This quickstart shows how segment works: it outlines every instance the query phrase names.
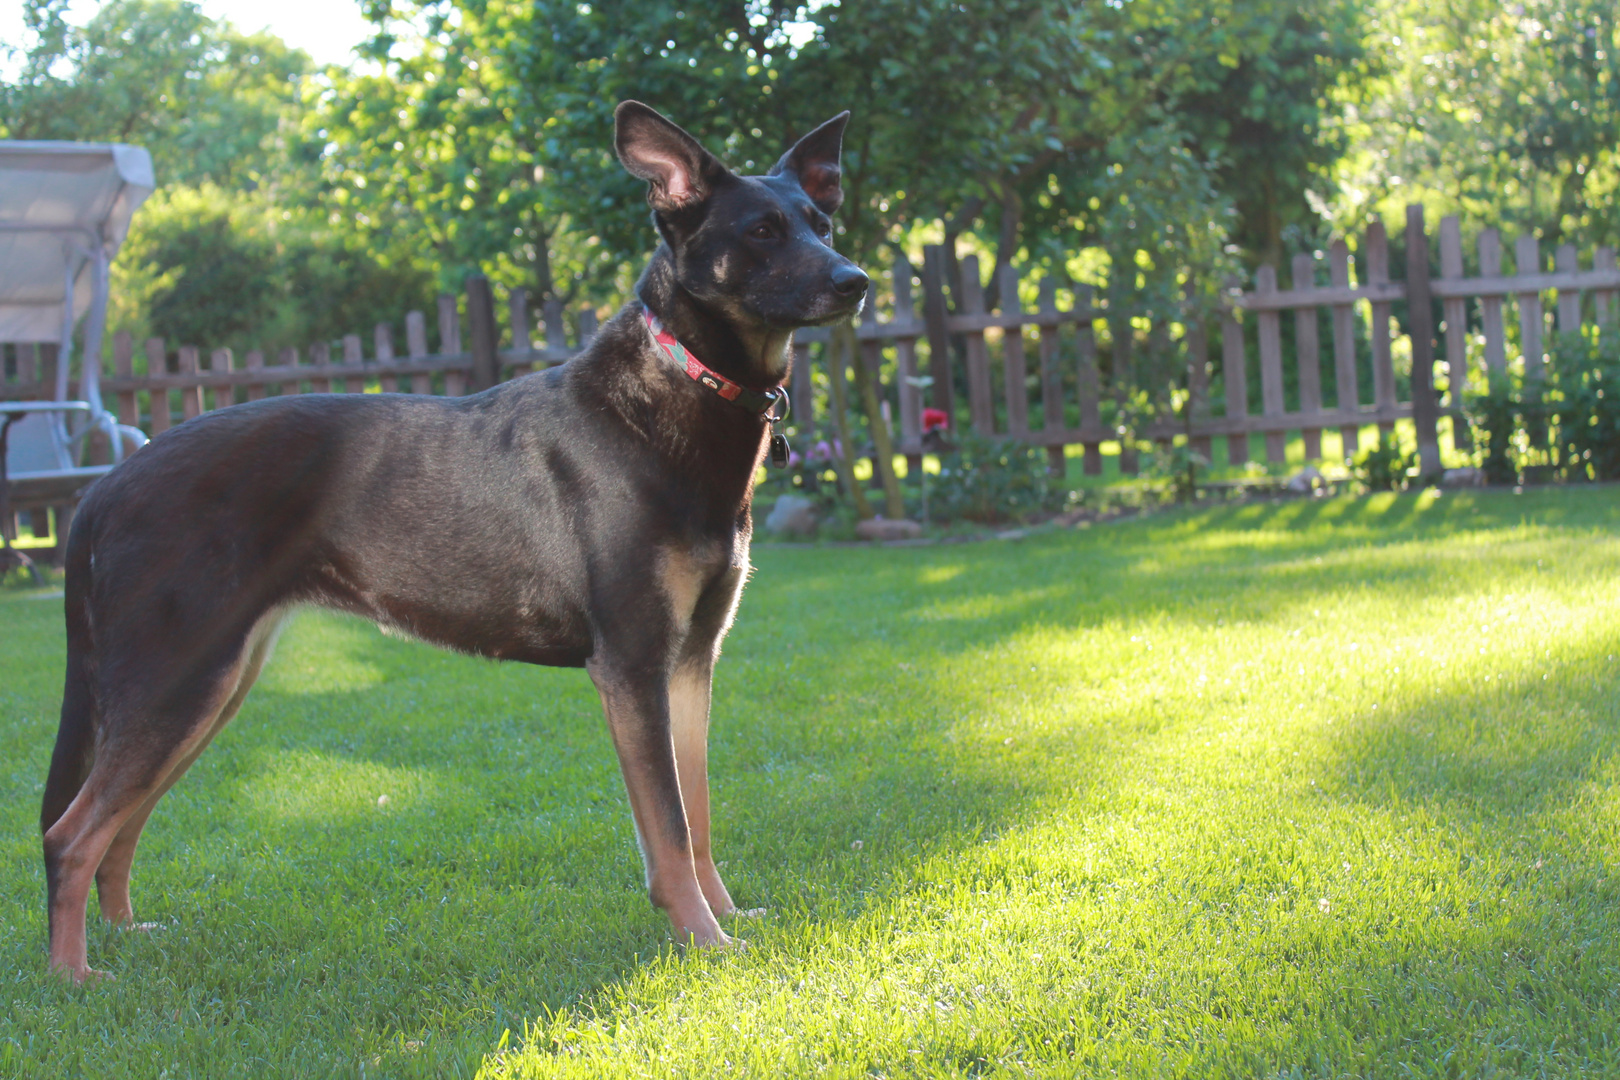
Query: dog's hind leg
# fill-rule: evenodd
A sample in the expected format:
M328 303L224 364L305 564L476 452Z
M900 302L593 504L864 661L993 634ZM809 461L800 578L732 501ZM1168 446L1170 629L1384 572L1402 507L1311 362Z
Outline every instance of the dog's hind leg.
M205 677L203 685L183 687L164 701L151 695L118 694L119 687L102 687L102 735L90 773L68 807L46 831L43 844L47 884L51 968L81 982L100 974L88 967L85 916L91 882L99 878L104 911L115 917L128 918L128 869L141 828L160 795L179 778L245 694L254 653L245 641L235 661Z
M235 667L235 686L219 711L207 725L205 733L192 744L122 826L103 857L95 875L100 910L103 919L115 924L133 924L133 912L129 894L131 867L142 830L159 800L178 782L220 731L234 718L272 651L276 637L285 620L283 612L273 612L260 621L250 634L240 662Z
M586 666L602 698L610 731L621 766L644 862L650 900L666 912L678 936L699 946L727 945L731 939L722 931L696 878L691 843L671 734L669 693L664 674L646 671L647 665L618 665L594 657Z

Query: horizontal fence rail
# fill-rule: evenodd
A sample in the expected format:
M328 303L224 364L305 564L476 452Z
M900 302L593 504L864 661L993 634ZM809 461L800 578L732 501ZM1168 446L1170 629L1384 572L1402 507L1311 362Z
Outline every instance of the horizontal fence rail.
M1383 222L1373 221L1355 247L1337 238L1322 252L1294 256L1283 282L1273 266L1261 266L1250 290L1227 288L1220 309L1207 317L1148 311L1128 289L1069 282L1049 273L1025 290L1018 268L1003 265L985 286L977 258L962 258L951 290L945 250L927 247L920 271L900 258L889 275L886 312L869 303L854 331L866 370L889 373L878 394L898 452L914 456L923 451L923 412L929 406L982 435L1044 446L1059 465L1069 445L1081 446L1086 473L1101 472L1101 445L1129 434L1161 444L1183 436L1208 457L1215 439L1225 440L1228 463L1249 461L1251 436L1262 437L1266 461L1282 463L1290 436L1301 437L1306 459L1322 458L1322 433L1337 430L1345 456L1358 452L1362 428L1414 421L1425 473L1439 468L1439 420L1459 414L1465 392L1503 374L1517 360L1527 381L1542 377L1549 337L1620 318L1620 274L1613 249L1598 248L1584 269L1573 244L1557 247L1548 266L1536 237L1516 237L1508 254L1495 229L1479 233L1473 260L1465 259L1458 220L1447 216L1438 226L1434 267L1421 208L1411 207L1406 221L1404 277L1391 276L1390 239ZM135 341L116 334L102 389L121 420L156 434L211 409L282 394L383 391L457 396L569 360L596 335L598 314L588 306L569 319L555 300L542 307L540 334L530 334L528 294L510 289L500 320L488 279L472 277L463 297L440 296L432 314L437 348L430 352L427 313L410 312L399 327L381 324L368 333L273 355L142 342L145 371L136 372ZM797 332L792 391L800 437L816 435L817 388L850 373L832 369L829 328ZM54 380L54 346L0 345L0 398L46 397ZM1147 363L1172 371L1187 401L1178 417L1127 424L1126 398ZM1452 443L1466 449L1467 428L1452 420ZM1121 445L1121 467L1134 472L1134 446ZM1443 364L1445 401L1432 380L1437 360ZM1397 338L1397 305L1408 333Z

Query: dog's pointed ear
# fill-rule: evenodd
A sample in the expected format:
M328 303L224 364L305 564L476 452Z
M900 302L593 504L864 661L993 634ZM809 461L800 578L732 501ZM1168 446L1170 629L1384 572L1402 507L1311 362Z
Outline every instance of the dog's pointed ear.
M840 158L842 137L851 114L846 110L821 125L804 137L777 162L768 175L774 176L785 174L794 176L815 205L828 215L834 213L843 201Z
M650 107L638 101L625 100L615 110L615 148L622 165L633 175L648 182L648 202L655 210L668 212L693 207L708 198L716 181L727 172L725 167L687 132Z

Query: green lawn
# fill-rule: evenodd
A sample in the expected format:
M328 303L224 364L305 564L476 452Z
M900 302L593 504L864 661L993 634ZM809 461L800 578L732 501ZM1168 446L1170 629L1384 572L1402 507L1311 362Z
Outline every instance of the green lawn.
M738 924L746 952L682 956L643 895L629 816L593 691L583 673L491 665L384 637L369 625L318 614L298 618L242 714L154 815L135 868L135 910L162 930L92 933L90 958L119 981L75 991L47 978L36 810L60 694L60 602L0 592L0 1076L1101 1076L1620 1076L1620 489L1310 500L1215 508L1007 541L904 549L757 549L757 571L718 673L714 743L719 855L738 903L769 912Z

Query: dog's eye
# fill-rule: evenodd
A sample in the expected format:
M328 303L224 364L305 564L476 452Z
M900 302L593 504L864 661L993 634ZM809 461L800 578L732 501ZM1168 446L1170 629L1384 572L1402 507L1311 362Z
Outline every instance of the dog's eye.
M814 226L817 235L824 239L831 237L832 230L829 222L825 221L817 221Z
M773 229L769 223L760 223L749 230L748 235L752 238L762 240L767 240L773 238L775 234Z

